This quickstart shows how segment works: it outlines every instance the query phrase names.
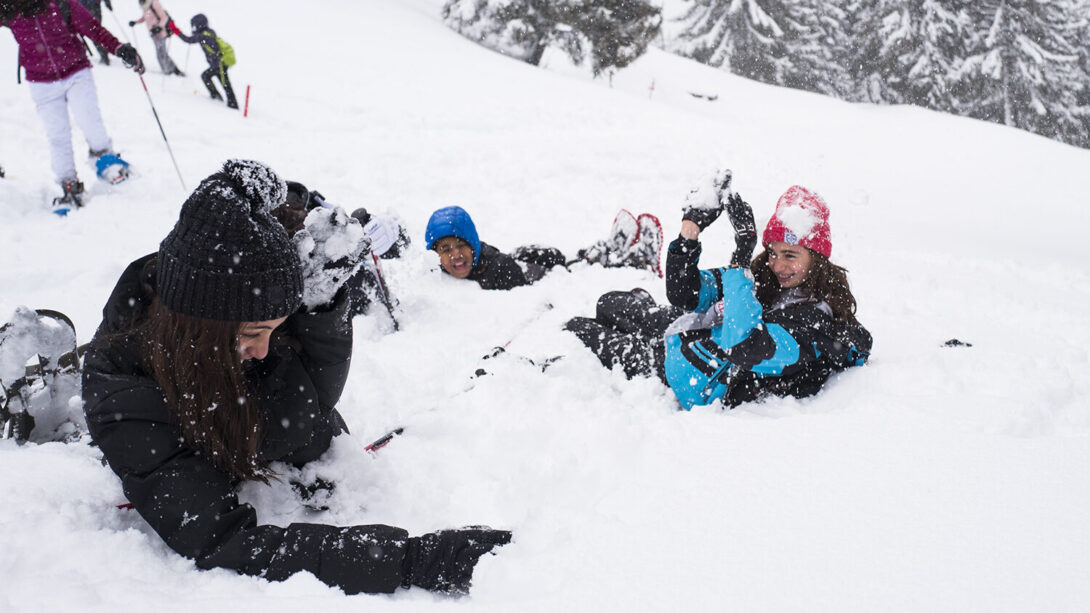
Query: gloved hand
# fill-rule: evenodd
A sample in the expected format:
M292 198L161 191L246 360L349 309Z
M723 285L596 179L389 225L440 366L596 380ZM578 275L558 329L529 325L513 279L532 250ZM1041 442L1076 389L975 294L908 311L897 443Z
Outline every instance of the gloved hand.
M163 28L158 25L154 25L150 30L151 35L154 36L158 35L162 30Z
M135 26L137 22L134 20L130 20L128 23L129 27L133 27Z
M752 255L758 241L752 208L736 193L732 193L728 196L725 208L728 216L735 230L735 241L736 247L731 259L730 266L735 267L748 267L752 259Z
M717 170L710 183L704 182L689 192L686 198L683 210L683 219L695 223L702 232L720 216L729 196L732 173L729 169Z
M510 543L512 532L484 527L467 527L455 530L446 530L409 538L405 561L405 586L414 585L428 590L459 594L468 593L474 567L480 557L494 548Z
M371 250L376 256L381 256L387 252L397 241L400 235L400 226L394 219L387 217L380 217L374 216L363 226L365 235L370 239Z
M140 56L133 46L129 43L125 43L116 48L115 55L120 58L126 67L134 70L141 75L145 72L145 68Z
M308 310L330 303L346 280L356 272L369 247L369 241L358 222L339 207L333 208L318 207L309 212L304 222L304 227L292 237L302 262L304 291L303 302Z
M168 20L166 26L168 32L168 36L172 34L181 34L180 30L172 18L171 19L168 14Z

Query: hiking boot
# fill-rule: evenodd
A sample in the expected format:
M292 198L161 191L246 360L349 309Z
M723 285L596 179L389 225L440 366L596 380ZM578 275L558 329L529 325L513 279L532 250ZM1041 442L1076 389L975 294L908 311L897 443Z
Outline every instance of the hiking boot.
M82 195L84 192L84 185L77 179L63 180L61 184L63 195L54 199L52 205L52 209L54 213L60 216L66 216L73 209L83 206L82 199Z
M660 277L664 276L660 264L661 252L663 241L663 232L661 224L656 216L645 213L636 218L639 230L635 243L623 255L623 265L650 270Z

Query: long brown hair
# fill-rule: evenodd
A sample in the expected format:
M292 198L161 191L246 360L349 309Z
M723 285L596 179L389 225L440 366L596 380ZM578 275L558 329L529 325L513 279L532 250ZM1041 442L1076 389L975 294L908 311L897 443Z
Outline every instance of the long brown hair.
M808 249L811 257L811 265L804 281L800 287L816 300L827 302L832 311L834 320L841 322L858 323L855 316L857 304L848 282L846 269L831 262L822 254ZM780 285L769 265L769 252L767 248L752 261L750 268L755 280L755 294L761 305L767 310L773 306L784 290Z
M237 337L241 323L209 320L176 313L165 306L155 297L148 309L146 317L135 330L144 364L164 394L174 423L179 427L186 442L219 469L243 479L268 482L270 473L267 462L260 456L261 424L258 408L247 386L245 374L237 349Z

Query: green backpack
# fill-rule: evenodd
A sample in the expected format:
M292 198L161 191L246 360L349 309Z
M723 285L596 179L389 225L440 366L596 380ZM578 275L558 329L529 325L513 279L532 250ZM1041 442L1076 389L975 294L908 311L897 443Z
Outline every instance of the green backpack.
M236 57L232 46L217 35L216 38L221 54L221 61L225 66L230 67L236 64Z
M230 67L236 64L236 57L232 46L216 34L216 40L219 47L219 54L221 62L225 67Z

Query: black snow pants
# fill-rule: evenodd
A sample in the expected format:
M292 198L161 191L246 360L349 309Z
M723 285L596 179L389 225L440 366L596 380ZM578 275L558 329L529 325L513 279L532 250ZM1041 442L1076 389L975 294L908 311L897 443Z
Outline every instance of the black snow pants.
M630 291L611 291L601 296L597 303L595 318L575 317L566 323L565 329L571 331L589 348L595 353L607 369L619 364L628 378L639 376L657 376L665 382L665 345L663 336L670 324L684 313L682 309L669 305L658 305L646 290L637 288Z
M213 77L218 77L225 92L226 96L226 103L229 108L238 109L238 103L227 73L229 68L221 64L211 66L201 74L201 78L213 99L220 100L222 99L213 82Z

